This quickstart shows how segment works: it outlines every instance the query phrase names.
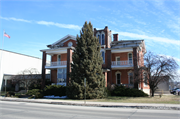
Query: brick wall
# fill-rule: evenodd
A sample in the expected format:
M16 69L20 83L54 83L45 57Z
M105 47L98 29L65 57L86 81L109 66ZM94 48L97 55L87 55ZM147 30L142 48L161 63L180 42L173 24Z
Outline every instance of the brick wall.
M123 61L128 60L128 52L123 52L125 53L112 53L112 61L116 61L116 57L120 56L120 61Z
M112 83L115 84L116 84L116 72L119 72L117 71L121 72L121 83L124 84L128 84L129 83L128 80L128 71L129 73L130 69L122 69L120 70L112 70Z
M57 69L53 69L52 71L51 69L51 80L53 83L57 83Z
M61 61L67 61L67 53L63 53L65 54L61 54ZM52 63L53 62L56 62L57 60L57 54L54 54L51 58Z

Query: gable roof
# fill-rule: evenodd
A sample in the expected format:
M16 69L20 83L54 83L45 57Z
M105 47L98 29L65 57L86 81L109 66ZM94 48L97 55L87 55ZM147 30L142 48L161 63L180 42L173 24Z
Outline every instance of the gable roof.
M69 34L65 36L64 37L57 41L52 44L46 46L53 46L58 44L62 44L70 39L75 40L76 40L76 37L72 35L69 35Z

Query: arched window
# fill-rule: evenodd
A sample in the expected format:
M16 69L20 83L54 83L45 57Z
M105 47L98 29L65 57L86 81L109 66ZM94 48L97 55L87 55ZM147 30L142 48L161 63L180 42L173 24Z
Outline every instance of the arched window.
M128 73L128 80L129 84L133 85L134 81L133 76L133 72L131 71L129 72Z
M105 45L105 36L106 35L102 34L102 41L101 45Z
M98 33L97 31L96 36L99 40L100 45L101 43L101 37L99 31Z
M99 43L101 44L100 34L99 36L98 34Z
M121 72L117 71L119 72L116 72L116 84L119 85L121 84Z

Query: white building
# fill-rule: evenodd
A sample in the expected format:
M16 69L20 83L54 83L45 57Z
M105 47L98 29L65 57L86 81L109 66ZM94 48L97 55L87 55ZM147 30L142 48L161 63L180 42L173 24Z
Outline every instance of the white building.
M17 74L21 71L25 70L26 69L35 68L37 69L39 73L41 73L42 65L42 59L35 57L22 54L0 49L0 89L1 91L2 81L3 83L3 78L4 74L16 75Z

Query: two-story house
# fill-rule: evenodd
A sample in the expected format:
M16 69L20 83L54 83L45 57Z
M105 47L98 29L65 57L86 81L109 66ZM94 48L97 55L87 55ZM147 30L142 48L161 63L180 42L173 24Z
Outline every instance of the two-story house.
M139 66L143 66L144 62L143 58L146 51L145 44L144 40L118 40L118 34L113 34L113 42L111 36L112 36L111 31L112 30L109 30L107 26L105 28L101 30L96 30L98 29L94 28L94 36L96 36L99 40L100 45L101 43L101 51L103 59L102 69L105 76L106 86L109 85L116 84L120 85L121 84L125 85L129 87L134 87L134 72ZM71 72L71 67L73 50L76 46L76 37L71 35L67 35L56 42L46 46L50 49L45 49L40 51L43 52L42 73L42 78L46 77L45 76L45 70L50 68L51 72L51 81L54 83L62 85L66 85L69 81L68 73ZM143 83L139 83L138 88L149 94L149 86ZM44 63L46 62L46 58L47 54L51 56L51 62L48 64Z

